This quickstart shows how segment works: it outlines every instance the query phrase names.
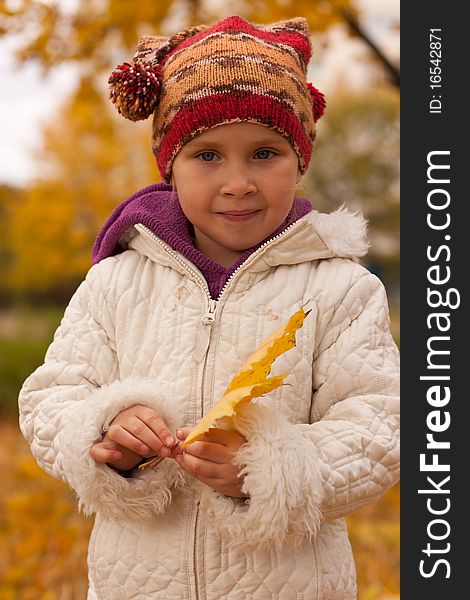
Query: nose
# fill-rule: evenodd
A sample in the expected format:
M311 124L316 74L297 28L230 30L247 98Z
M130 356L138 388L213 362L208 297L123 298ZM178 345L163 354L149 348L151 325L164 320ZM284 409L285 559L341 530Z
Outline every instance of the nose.
M231 197L240 198L257 193L257 187L253 179L250 174L249 169L245 167L235 165L231 168L227 168L223 174L223 181L221 185L221 190L222 195Z

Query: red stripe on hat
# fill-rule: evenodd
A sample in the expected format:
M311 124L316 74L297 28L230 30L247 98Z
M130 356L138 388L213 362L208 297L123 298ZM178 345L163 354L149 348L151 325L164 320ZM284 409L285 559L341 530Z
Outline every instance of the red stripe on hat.
M262 40L275 44L285 44L290 46L299 54L305 65L309 62L311 55L311 46L309 41L304 34L291 29L285 28L274 31L269 31L254 26L240 17L236 16L231 16L224 19L212 27L206 30L186 39L178 45L165 57L165 61L173 54L185 48L190 46L215 32L223 31L229 33L247 33Z
M225 94L214 94L187 104L174 115L165 131L158 147L154 150L159 168L161 173L168 177L173 159L182 146L199 133L214 126L236 121L256 122L270 127L285 137L291 144L298 155L302 167L308 164L311 155L313 142L306 133L300 120L292 109L274 98L263 95L233 91L229 96Z

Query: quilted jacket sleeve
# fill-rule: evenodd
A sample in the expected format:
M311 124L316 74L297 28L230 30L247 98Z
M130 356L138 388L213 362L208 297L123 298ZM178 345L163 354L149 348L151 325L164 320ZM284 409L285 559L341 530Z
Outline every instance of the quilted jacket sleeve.
M400 443L399 415L400 410L399 391L399 354L390 332L388 306L384 287L377 277L368 273L361 276L350 290L342 305L334 314L329 329L333 334L322 339L314 366L314 400L312 412L312 425L298 427L306 439L314 444L322 474L322 517L329 520L343 516L365 506L378 498L399 480Z
M237 462L243 466L244 490L249 499L245 505L205 492L205 501L221 532L225 532L236 544L271 545L281 546L286 540L315 535L324 521L341 517L370 503L387 491L399 479L399 403L398 352L389 331L388 307L384 289L380 281L364 270L338 304L324 314L313 365L314 392L310 424L291 424L281 412L260 404L249 404L235 425L248 441L237 454Z
M121 411L135 404L142 404L156 409L171 428L177 426L172 421L168 400L156 393L155 381L132 379L120 379L114 338L115 324L115 303L113 299L113 259L109 259L91 269L86 279L77 290L65 312L63 319L46 354L45 361L24 383L19 395L20 427L38 463L46 472L70 485L76 492L81 507L86 514L97 512L111 519L131 519L144 518L164 511L171 500L171 487L179 484L181 470L171 461L164 461L157 472L144 472L126 480L106 465L95 463L89 452L92 445L100 440L113 418Z

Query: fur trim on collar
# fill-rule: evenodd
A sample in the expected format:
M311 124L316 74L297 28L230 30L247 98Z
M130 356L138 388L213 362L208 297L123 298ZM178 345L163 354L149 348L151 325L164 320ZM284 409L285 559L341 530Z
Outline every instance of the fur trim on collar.
M367 221L359 211L352 212L343 205L339 208L331 213L320 213L315 211L313 216L314 228L316 232L321 238L324 243L332 252L336 256L346 258L351 258L363 256L367 253L370 244L366 238L367 232Z

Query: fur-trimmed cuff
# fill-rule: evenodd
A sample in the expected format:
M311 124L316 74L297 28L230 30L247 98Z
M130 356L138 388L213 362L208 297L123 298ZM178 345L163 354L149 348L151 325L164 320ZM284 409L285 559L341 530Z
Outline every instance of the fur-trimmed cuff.
M202 486L201 505L215 529L224 539L234 546L280 547L287 541L298 543L305 536L315 536L322 522L321 507L323 485L318 453L315 446L278 410L253 403L245 406L242 415L234 419L235 428L247 438L247 443L239 450L235 462L242 466L241 474L244 478L242 491L250 498L245 503L218 494L206 486Z
M155 409L172 431L177 427L175 412L168 401L157 392L156 382L147 380L126 379L101 388L82 401L78 407L68 415L69 422L62 430L58 444L62 455L58 462L65 478L77 494L80 509L86 514L99 513L106 518L113 520L128 519L144 519L164 512L171 501L171 493L170 488L185 485L185 474L173 460L165 460L159 466L157 471L149 469L129 479L120 476L117 472L105 465L96 463L90 455L91 446L102 439L103 433L117 414L137 403Z

